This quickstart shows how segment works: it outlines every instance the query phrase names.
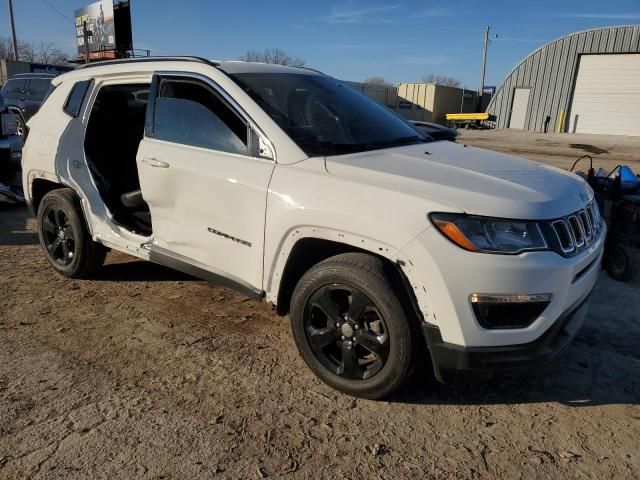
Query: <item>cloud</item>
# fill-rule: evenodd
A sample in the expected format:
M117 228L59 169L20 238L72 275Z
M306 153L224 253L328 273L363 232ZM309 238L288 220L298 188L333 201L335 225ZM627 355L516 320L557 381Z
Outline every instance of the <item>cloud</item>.
M411 14L411 18L428 18L448 16L453 13L449 10L444 9L435 7L437 8L431 8L424 10Z
M330 14L323 19L329 23L344 24L377 23L390 23L393 21L383 16L399 8L394 5L389 5L373 6L357 8L350 3L345 5L332 7Z
M333 44L328 44L324 46L325 48L341 50L366 50L374 48L373 44L365 43L335 43Z
M585 19L610 20L635 20L640 19L640 13L572 13L568 14L561 14L555 15L562 18Z
M338 50L366 50L373 51L388 50L394 47L390 44L374 43L348 43L330 43L323 45L324 48Z
M448 63L449 59L443 56L407 56L399 59L401 63L413 65L442 65Z
M497 40L495 41L502 42L525 43L540 43L544 41L543 39L530 38L522 37L506 37L498 36Z

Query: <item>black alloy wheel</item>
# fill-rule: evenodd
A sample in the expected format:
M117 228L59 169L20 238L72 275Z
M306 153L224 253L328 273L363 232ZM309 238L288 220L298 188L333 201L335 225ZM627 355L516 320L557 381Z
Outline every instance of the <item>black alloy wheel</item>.
M68 216L61 208L54 206L48 206L43 213L42 229L42 233L45 244L46 250L53 261L62 266L69 266L73 261L76 250L76 236Z
M78 196L70 188L60 188L47 193L39 203L37 216L39 241L48 261L58 273L71 278L87 278L92 276L102 265L105 259L107 250L103 245L93 241L82 212Z
M305 313L304 324L306 335L312 350L322 365L337 375L352 379L362 380L372 377L383 368L388 358L390 342L388 331L385 321L373 301L357 288L342 284L331 284L319 288L309 299Z
M417 319L399 282L398 273L394 266L380 258L366 253L343 253L326 259L309 268L298 281L291 298L290 315L292 333L297 347L303 359L312 372L328 385L342 392L364 398L373 399L385 397L400 388L409 375L412 366L423 350Z

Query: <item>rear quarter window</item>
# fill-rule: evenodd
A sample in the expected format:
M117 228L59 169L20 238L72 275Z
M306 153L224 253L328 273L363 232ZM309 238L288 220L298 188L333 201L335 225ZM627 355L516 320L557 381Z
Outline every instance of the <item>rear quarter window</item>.
M64 105L63 110L68 114L73 117L77 117L79 115L84 99L92 81L90 80L78 81L73 87Z

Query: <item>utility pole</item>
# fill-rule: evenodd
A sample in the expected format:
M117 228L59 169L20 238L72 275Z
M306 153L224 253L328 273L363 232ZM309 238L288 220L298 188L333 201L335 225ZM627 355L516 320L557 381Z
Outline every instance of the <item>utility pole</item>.
M13 49L14 55L14 59L16 62L19 60L18 55L18 50L17 39L16 35L15 24L13 8L13 4L12 0L8 0L11 26L12 30Z
M478 93L478 111L480 111L482 107L482 97L484 89L485 83L486 63L487 53L488 47L490 43L490 39L498 38L498 35L490 36L490 31L491 27L487 26L484 32L483 49L482 61L481 76L480 89Z

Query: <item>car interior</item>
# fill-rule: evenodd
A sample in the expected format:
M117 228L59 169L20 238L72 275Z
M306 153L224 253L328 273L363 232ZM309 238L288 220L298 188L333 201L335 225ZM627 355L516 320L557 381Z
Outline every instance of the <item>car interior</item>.
M142 196L136 162L137 151L144 134L145 119L149 88L149 84L125 84L123 85L109 85L101 88L94 104L88 124L85 137L85 152L90 170L101 197L112 214L114 221L135 233L146 236L152 233L151 217L149 208Z

